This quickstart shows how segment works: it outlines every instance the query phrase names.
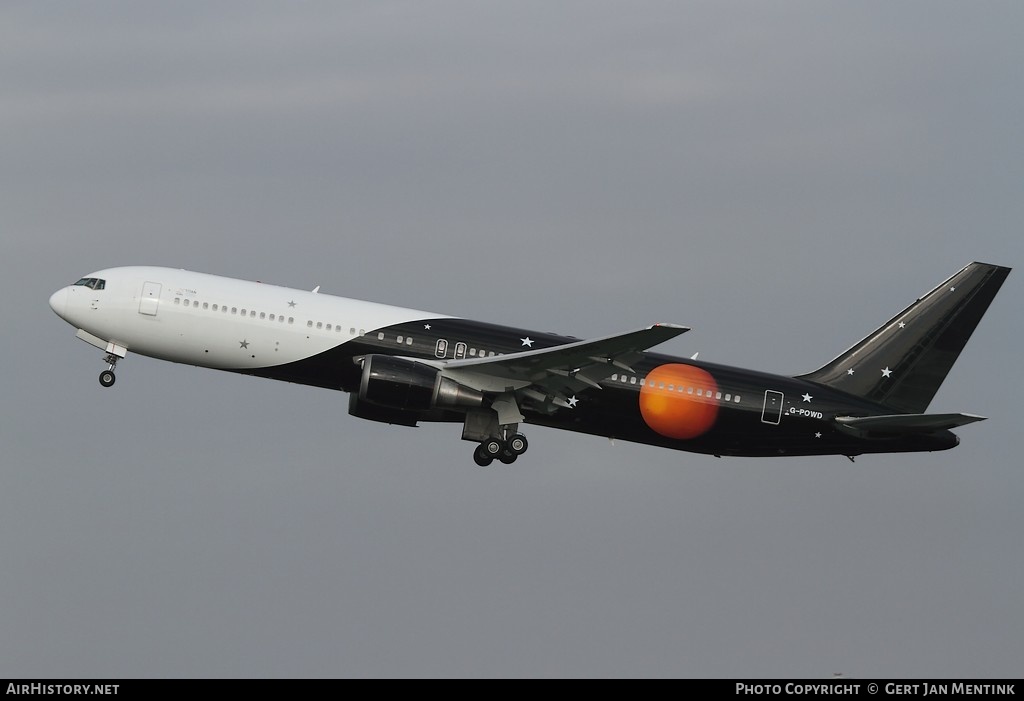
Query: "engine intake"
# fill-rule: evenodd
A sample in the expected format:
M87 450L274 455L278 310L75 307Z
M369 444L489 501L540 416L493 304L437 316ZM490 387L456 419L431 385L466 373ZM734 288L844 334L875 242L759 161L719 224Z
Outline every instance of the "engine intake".
M484 398L482 392L462 385L448 378L442 377L439 369L410 359L372 354L365 356L362 362L362 372L358 396L360 400L384 407L403 410L422 411L439 408L470 408L482 406Z

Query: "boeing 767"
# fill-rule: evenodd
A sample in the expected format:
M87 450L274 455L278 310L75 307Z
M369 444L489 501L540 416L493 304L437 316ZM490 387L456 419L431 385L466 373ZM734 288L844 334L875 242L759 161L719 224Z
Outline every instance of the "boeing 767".
M114 385L116 365L130 352L170 361L349 392L349 413L360 418L410 427L422 421L461 423L463 439L474 443L476 464L513 463L529 446L519 424L534 424L716 456L858 455L868 453L945 450L960 443L952 429L984 418L968 413L924 413L1011 269L975 262L960 270L829 363L810 373L788 377L649 352L650 348L688 331L687 327L663 323L600 338L584 340L324 294L163 267L118 267L94 272L51 295L52 309L77 330L77 337L104 351L107 367L98 378L105 388Z

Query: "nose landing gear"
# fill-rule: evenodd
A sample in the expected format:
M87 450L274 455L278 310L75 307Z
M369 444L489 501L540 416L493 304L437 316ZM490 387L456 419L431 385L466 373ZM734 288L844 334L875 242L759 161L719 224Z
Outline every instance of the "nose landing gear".
M112 353L108 353L104 360L109 365L108 369L100 373L99 378L100 384L104 387L111 387L116 381L114 370L120 357Z

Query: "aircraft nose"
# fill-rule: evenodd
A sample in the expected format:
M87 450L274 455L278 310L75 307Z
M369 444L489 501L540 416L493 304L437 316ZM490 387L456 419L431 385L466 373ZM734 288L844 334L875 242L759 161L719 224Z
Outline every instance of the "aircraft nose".
M62 318L65 316L68 298L68 290L66 287L59 290L52 295L49 300L49 304L55 313Z

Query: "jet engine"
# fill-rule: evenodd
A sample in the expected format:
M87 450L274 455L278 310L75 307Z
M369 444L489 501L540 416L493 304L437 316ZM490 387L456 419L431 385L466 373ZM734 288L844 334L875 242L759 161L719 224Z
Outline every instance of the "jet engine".
M374 354L363 357L362 372L358 395L360 401L386 408L407 411L428 411L434 409L454 409L480 407L483 403L484 397L481 392L441 376L440 370L427 364L404 358Z

